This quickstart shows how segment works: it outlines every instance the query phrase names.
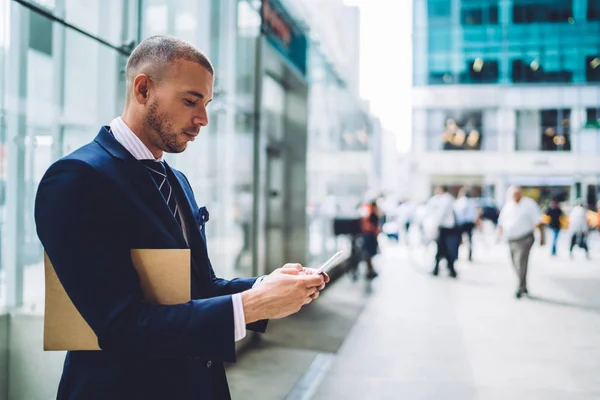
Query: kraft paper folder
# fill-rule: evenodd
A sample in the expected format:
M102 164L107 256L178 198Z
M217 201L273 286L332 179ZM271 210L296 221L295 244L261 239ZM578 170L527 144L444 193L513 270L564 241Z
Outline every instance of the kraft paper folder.
M190 301L191 297L190 266L190 249L137 249L131 251L132 262L139 276L146 301L156 304L181 304ZM46 289L45 298L44 339L44 350L101 350L98 345L97 337L75 307L59 280L46 253L44 260Z

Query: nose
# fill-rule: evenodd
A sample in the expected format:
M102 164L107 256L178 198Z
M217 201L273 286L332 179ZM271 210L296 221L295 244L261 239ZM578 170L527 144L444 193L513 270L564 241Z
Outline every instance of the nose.
M194 125L200 127L207 126L209 122L207 111L205 107L202 107L198 113L198 114L193 117L193 121L192 121Z

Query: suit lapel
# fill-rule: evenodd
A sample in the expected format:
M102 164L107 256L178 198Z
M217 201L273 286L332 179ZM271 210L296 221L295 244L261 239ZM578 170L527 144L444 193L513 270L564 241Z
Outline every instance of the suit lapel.
M191 237L190 243L192 244L199 243L201 252L208 261L208 252L204 237L201 234L199 226L199 221L197 221L197 212L194 212L193 209L195 202L193 199L192 194L186 189L188 185L184 178L180 177L180 174L176 173L167 165L167 169L172 186L178 200L178 205L182 208L183 214L186 218L186 227Z
M199 225L205 221L198 221L199 213L193 211L196 206L196 203L190 190L187 182L181 173L173 171L166 163L167 172L179 205L181 214L185 220L185 225L187 229L188 239L189 244L192 251L192 268L197 274L200 280L199 281L207 291L211 291L209 287L205 286L210 283L210 260L208 255L207 246L204 237L201 233Z
M114 157L122 160L125 164L125 168L122 169L123 173L123 178L129 182L128 186L134 189L139 195L143 202L149 209L149 214L156 216L167 232L176 238L181 248L186 248L187 246L180 226L175 219L162 195L158 189L153 179L144 165L133 157L114 137L107 127L102 127L99 133L95 140L99 144Z

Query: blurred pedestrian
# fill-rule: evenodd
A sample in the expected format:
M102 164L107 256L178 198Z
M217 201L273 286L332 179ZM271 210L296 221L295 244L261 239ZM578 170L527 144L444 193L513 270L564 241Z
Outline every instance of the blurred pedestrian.
M511 186L508 191L508 199L501 211L499 218L499 227L498 225L499 239L503 235L508 241L512 262L519 280L518 288L515 294L516 298L520 299L523 294L528 294L527 283L528 262L531 249L535 241L534 231L537 227L540 231L540 245L544 246L545 240L544 230L541 223L541 212L536 202L530 198L522 196L522 189L517 186Z
M472 262L473 244L473 231L476 225L479 215L479 207L475 199L471 198L465 188L462 188L459 192L457 201L456 202L454 208L456 215L458 226L462 235L466 234L468 242L468 260Z
M581 248L586 252L586 257L589 258L589 250L587 244L587 238L589 230L589 225L587 219L587 211L582 200L578 200L576 204L570 212L569 215L569 229L571 232L570 255L572 257L574 248L576 245Z
M561 219L564 214L557 200L552 200L548 208L544 212L549 218L548 226L553 233L552 246L551 255L555 256L557 252L557 243L560 232L562 227L561 224Z
M362 206L361 207L361 219L363 247L363 257L367 265L367 278L372 279L378 276L378 275L373 266L373 257L378 254L379 250L378 243L378 236L381 231L381 212L375 199L371 202Z
M439 264L442 259L446 259L449 276L453 278L457 278L457 273L455 269L455 262L458 257L458 249L460 245L460 239L461 233L457 223L456 216L454 212L454 198L448 191L447 186L441 186L436 188L436 193L430 200L428 207L430 213L429 217L437 227L437 251L434 268L432 272L433 277L439 275Z

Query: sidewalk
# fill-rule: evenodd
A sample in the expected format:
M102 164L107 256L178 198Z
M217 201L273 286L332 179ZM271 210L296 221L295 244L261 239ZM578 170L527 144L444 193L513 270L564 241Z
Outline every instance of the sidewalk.
M268 349L252 351L240 361L247 371L269 364L277 371L268 376L271 388L278 385L281 371L296 371L308 366L295 383L288 382L289 392L270 393L255 391L251 396L237 384L245 374L236 365L228 371L235 399L257 398L266 399L301 398L326 399L413 399L476 400L515 399L539 400L570 399L600 399L600 256L600 243L595 242L591 261L586 261L581 253L571 262L566 254L551 259L548 247L533 249L529 279L530 299L515 300L516 278L508 260L508 251L504 245L485 245L480 241L473 264L462 261L458 264L459 279L455 281L442 274L437 278L430 277L431 259L421 253L396 246L386 246L378 261L381 276L373 282L368 295L363 281L353 284L345 277L325 293L314 305L325 309L331 298L362 299L368 302L340 347L313 348L313 353L300 353L281 358L275 366L269 363ZM324 328L330 320L321 318L314 311L297 315L295 322L278 321L291 327L285 339L278 342L278 348L295 347L298 342L291 332L303 321L313 328L310 343L323 342L317 338L330 338L329 328ZM317 388L307 388L307 375L323 379ZM318 354L330 354L329 361L314 366ZM294 395L299 389L305 388L304 397ZM341 313L347 307L336 307ZM360 311L360 305L352 313Z

